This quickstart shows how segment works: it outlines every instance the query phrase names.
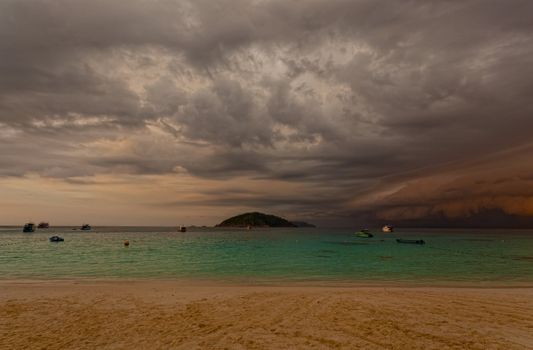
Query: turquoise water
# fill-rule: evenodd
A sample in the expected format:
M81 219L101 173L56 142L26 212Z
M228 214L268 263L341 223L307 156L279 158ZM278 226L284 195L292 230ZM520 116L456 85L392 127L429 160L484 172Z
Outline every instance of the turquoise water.
M260 283L264 282L327 281L442 283L493 284L497 285L520 284L533 284L533 230L474 230L402 229L389 235L374 229L375 237L368 239L354 237L355 230L311 228L285 229L255 229L250 231L237 229L191 229L186 233L175 232L175 228L145 228L123 227L95 228L90 232L74 231L68 228L41 230L34 233L24 233L18 228L0 228L0 279L110 278L203 279ZM423 246L396 243L395 238L424 239L427 244ZM49 243L48 237L56 234L66 238L64 243ZM130 241L129 249L122 246L125 239Z

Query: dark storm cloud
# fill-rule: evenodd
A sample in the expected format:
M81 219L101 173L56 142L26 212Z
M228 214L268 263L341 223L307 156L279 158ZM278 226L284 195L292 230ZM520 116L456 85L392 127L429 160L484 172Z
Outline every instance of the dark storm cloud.
M513 173L497 179L474 171L477 158L525 144L531 140L533 105L533 4L529 1L299 1L256 1L234 0L212 1L7 1L0 4L0 176L22 176L32 173L61 178L115 172L142 174L167 174L182 169L197 177L223 179L244 176L252 178L307 183L310 187L328 185L332 190L322 194L324 206L343 214L371 211L392 216L440 211L455 213L461 200L469 208L509 208L506 197L513 186L523 189L527 199L532 183L511 180L533 176L528 168L512 165ZM373 196L372 203L350 207L339 193ZM249 206L274 205L264 195L247 201ZM443 176L438 189L418 185L433 180L437 171ZM301 199L301 207L321 209L320 203ZM466 164L462 172L452 165L457 163ZM331 206L336 197L344 206ZM496 204L487 202L491 192ZM510 186L495 186L497 180Z
M341 210L349 199L340 197L328 199L321 198L300 196L299 201L295 201L293 196L267 196L263 193L253 194L248 193L243 195L233 195L225 191L221 192L218 197L204 200L196 200L188 201L188 203L195 205L222 206L261 208L267 209L271 211L285 211L306 212L314 210L318 207L324 210ZM166 206L173 205L182 206L183 202L159 204Z

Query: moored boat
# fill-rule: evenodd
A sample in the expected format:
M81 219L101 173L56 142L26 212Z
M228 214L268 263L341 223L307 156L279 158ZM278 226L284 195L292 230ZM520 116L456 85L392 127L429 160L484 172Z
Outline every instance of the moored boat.
M178 228L179 232L185 232L187 231L187 227L185 226L181 226Z
M40 229L48 229L50 227L48 222L42 222L38 224L37 228Z
M425 242L424 240L406 239L396 239L397 243L412 244L421 244L421 245L425 244Z
M83 224L80 229L81 230L82 230L86 231L91 230L91 226L88 224Z
M358 237L365 238L369 238L373 237L373 234L368 231L370 230L366 229L362 229L358 232L354 234Z
M52 242L63 242L64 240L64 238L57 236L53 236L49 238L49 241Z
M386 233L390 233L394 231L394 227L391 225L385 225L382 227L382 231Z
M30 222L31 223L26 223L23 228L23 232L35 232L35 224Z

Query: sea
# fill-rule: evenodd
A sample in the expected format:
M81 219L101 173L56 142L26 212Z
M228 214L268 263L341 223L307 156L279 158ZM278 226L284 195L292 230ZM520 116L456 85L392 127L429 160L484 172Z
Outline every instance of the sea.
M255 284L300 283L314 284L333 283L394 284L488 286L533 286L533 230L489 229L419 229L399 228L393 233L384 233L379 229L372 229L373 238L360 238L355 236L356 229L302 228L255 228L251 230L222 228L190 228L185 233L166 227L95 227L90 231L73 230L70 226L37 230L33 233L23 233L21 227L0 227L0 279L8 280L47 279L141 279L216 281ZM424 239L425 245L396 243L398 239ZM48 238L54 235L62 236L65 242L51 243ZM128 247L123 246L126 239L131 243Z

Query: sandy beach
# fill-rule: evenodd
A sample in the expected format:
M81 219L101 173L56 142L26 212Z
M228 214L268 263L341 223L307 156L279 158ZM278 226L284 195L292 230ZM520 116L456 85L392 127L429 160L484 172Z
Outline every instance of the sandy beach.
M0 285L0 348L6 349L326 349L533 349L533 288L448 288L381 286L245 286L178 281L3 281Z

